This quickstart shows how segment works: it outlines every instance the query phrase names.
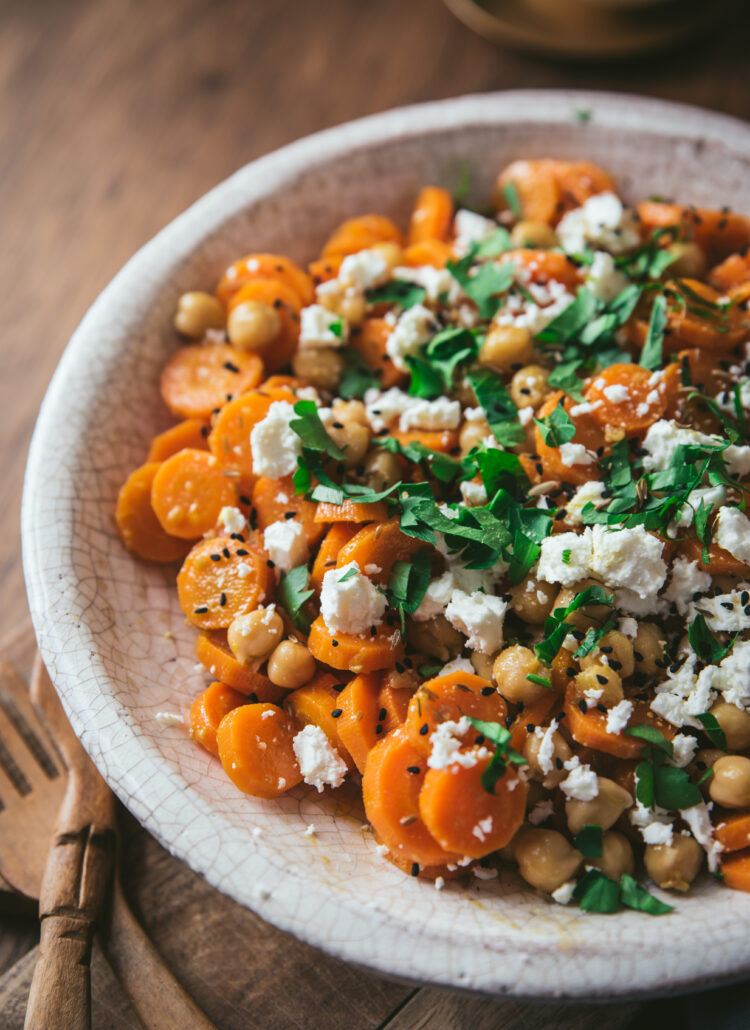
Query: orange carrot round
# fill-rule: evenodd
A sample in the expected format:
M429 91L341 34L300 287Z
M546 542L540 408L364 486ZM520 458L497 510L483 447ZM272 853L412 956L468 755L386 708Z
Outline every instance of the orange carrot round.
M314 295L311 279L303 269L285 256L265 253L250 254L231 264L222 277L216 289L216 296L227 306L234 296L249 282L259 279L275 280L286 285L296 292L301 305L308 305L312 303Z
M505 252L499 256L501 262L512 261L517 269L522 269L530 282L545 284L552 280L562 283L567 286L569 290L575 291L581 280L579 268L563 253L558 251L523 248Z
M274 684L264 675L251 667L238 661L229 648L225 629L221 629L198 633L195 644L195 653L198 660L207 671L229 687L249 697L252 702L261 701L275 703L286 693L284 689Z
M607 715L595 708L582 712L579 705L579 699L573 686L567 688L564 708L566 715L565 724L575 741L583 746L624 759L631 759L639 757L643 748L643 741L635 737L621 733L613 734L606 731ZM650 711L648 702L636 701L634 705L634 711L629 721L630 726L647 724L658 729L668 741L677 733L673 726Z
M408 240L410 245L433 239L444 240L448 238L452 223L454 206L452 196L449 191L436 186L426 186L419 192L410 218Z
M215 420L208 440L210 449L223 468L234 473L239 492L250 496L256 478L252 470L252 454L250 435L252 428L266 416L272 403L278 399L294 404L295 398L291 391L283 388L278 390L253 390L226 404Z
M489 681L470 673L454 672L444 674L427 681L420 686L410 700L405 726L413 747L425 756L429 755L432 746L430 738L440 724L447 721L457 721L463 716L490 722L499 722L504 724L507 713L505 701ZM467 746L473 744L478 734L472 727L465 735L464 742Z
M253 488L252 503L257 515L257 525L260 530L264 530L273 523L285 520L292 517L303 526L309 548L314 548L324 535L325 526L316 521L317 505L296 494L292 476L277 480L262 477L257 480Z
M384 732L388 733L397 727L405 724L408 710L408 705L413 692L408 688L391 686L387 682L383 681L377 696L378 721L382 723Z
M715 840L722 845L724 852L733 852L746 848L750 848L750 811L745 811L727 814L726 818L722 817L718 818L714 834Z
M217 523L222 508L236 504L235 491L231 480L223 475L221 467L214 456L202 450L184 449L166 460L157 471L153 481L151 499L155 514L167 533L185 539L194 539L210 531Z
M730 855L722 860L721 869L724 884L733 889L750 892L750 848Z
M232 710L248 702L246 697L221 682L214 682L197 697L191 706L189 716L190 736L212 754L218 756L217 731L222 720Z
M207 439L209 431L209 425L207 421L200 419L188 419L180 422L154 437L151 442L148 453L147 460L161 462L184 449L204 450L208 449Z
M384 390L405 384L408 375L396 368L386 350L386 344L393 328L384 318L370 317L365 319L361 326L351 333L350 346L356 351L378 379L380 388Z
M355 534L359 528L357 524L348 522L334 522L328 530L320 545L313 564L310 579L310 584L319 594L322 587L323 578L326 572L336 567L339 551Z
M293 748L293 738L298 729L286 712L271 703L244 704L230 711L222 720L217 730L217 742L219 757L228 776L241 791L263 798L277 797L300 782L302 778Z
M594 406L593 417L603 426L611 425L624 429L627 436L637 435L662 417L667 405L667 378L664 373L656 374L639 365L628 363L616 363L605 368L592 379L584 394L586 401Z
M425 547L424 543L401 532L398 517L384 522L370 523L364 526L340 549L337 566L342 567L353 560L363 572L366 566L376 566L380 572L373 572L371 578L384 585L388 582L395 561L410 559L420 549Z
M676 228L676 237L685 240L693 240L706 250L711 260L715 260L733 252L741 250L750 243L750 219L734 212L680 205L673 203L648 200L637 205L637 211L643 227L647 231L672 227Z
M435 239L429 239L405 247L403 261L405 267L415 267L428 266L442 269L453 256L453 250L450 243Z
M267 563L267 556L253 545L237 541L226 535L202 540L195 545L186 558L177 578L178 595L181 607L189 621L203 629L227 628L236 615L249 613L270 598L274 581L272 572Z
M585 464L578 463L570 465L565 464L560 448L546 444L539 429L535 427L535 441L545 479L556 479L576 485L581 485L589 480L598 478L598 467L595 460ZM560 391L550 395L538 409L537 418L541 420L550 415L562 399L564 409L576 427L576 432L570 443L583 445L588 451L594 453L604 442L604 435L602 427L592 414L585 413L572 416L569 410L576 405L574 401Z
M133 471L122 486L118 495L115 516L117 527L122 541L129 550L144 560L160 563L168 563L182 559L190 546L187 542L166 533L153 510L151 503L152 484L161 464L157 462L149 462Z
M383 523L387 518L387 508L384 502L360 503L345 499L341 505L319 501L314 518L317 523L332 523L359 524L367 522Z
M384 734L384 724L378 720L379 711L378 696L381 678L378 674L359 675L351 680L341 692L337 700L341 714L337 720L337 726L340 737L359 771L364 772L367 756L376 743Z
M323 730L331 745L346 763L349 770L353 769L354 765L344 740L340 734L339 717L333 714L341 709L340 699L341 687L340 679L328 672L319 672L308 684L289 693L286 698L284 704L291 717L301 726L312 724Z
M703 562L703 546L697 538L691 537L681 542L679 546L679 553L689 561L696 561L701 569L714 575L731 575L743 577L750 575L750 563L743 562L737 558L730 552L713 542L708 545L708 552L709 562Z
M365 635L361 636L330 631L320 615L312 624L308 640L308 648L317 660L336 669L348 670L358 674L373 672L387 667L403 657L403 645L399 630L388 626L384 623L377 627L375 635Z
M166 404L172 413L185 419L190 418L208 419L212 414L229 400L257 386L263 376L263 363L257 355L243 352L227 344L193 344L179 349L166 364L161 374L161 393Z
M337 227L324 245L321 254L323 258L348 255L370 247L379 242L388 242L403 243L402 234L392 221L385 216L374 214L367 214L346 220Z

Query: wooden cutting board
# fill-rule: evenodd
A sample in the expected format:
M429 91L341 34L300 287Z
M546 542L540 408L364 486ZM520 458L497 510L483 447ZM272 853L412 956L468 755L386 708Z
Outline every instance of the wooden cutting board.
M330 957L276 929L209 886L201 877L167 852L122 809L123 850L121 875L129 903L171 969L220 1030L282 1030L321 1026L322 1030L415 1030L428 1027L455 1030L601 1030L603 1014L601 1006L531 1006L397 983ZM0 1024L3 1030L22 1030L25 1006L34 965L33 923L27 922L25 938L17 936L22 923L16 917L13 927L19 949L25 941L30 950L0 977ZM140 1024L99 951L92 964L93 1030L138 1030ZM14 663L25 676L29 674L36 644L28 624L0 643L0 656ZM631 1004L606 1007L606 1030L619 1030L632 1024L643 1007ZM7 930L9 917L0 914L0 928Z

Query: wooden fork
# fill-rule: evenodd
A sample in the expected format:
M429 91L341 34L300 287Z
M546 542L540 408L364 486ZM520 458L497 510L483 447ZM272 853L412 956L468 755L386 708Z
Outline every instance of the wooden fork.
M115 799L71 729L41 660L37 654L30 694L13 667L0 663L0 874L15 888L40 899L41 941L29 998L25 1027L29 1030L82 1030L90 1026L90 956L94 933L103 930L105 952L146 1030L216 1030L170 973L126 903L116 872L117 834ZM106 902L111 887L112 893L109 920Z

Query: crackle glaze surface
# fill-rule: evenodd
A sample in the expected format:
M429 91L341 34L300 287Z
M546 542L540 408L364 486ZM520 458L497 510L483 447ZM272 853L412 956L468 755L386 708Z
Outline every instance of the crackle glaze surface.
M322 799L313 791L299 788L274 802L243 796L228 782L217 761L190 742L180 728L160 728L156 712L184 712L205 681L194 665L193 636L177 606L173 570L134 561L119 543L112 524L116 492L128 471L144 460L149 438L168 423L157 389L159 369L177 343L169 326L176 299L187 288L211 288L228 261L250 250L278 251L308 260L338 219L370 209L404 219L417 187L428 181L454 186L464 159L471 163L472 198L481 204L499 167L517 156L589 158L614 171L626 198L656 193L750 211L750 129L730 119L660 102L587 93L518 92L459 99L386 113L310 137L247 166L192 207L137 253L94 304L69 344L45 399L30 454L23 508L24 560L32 614L43 654L76 732L119 797L159 840L217 887L275 924L337 955L395 976L526 997L622 996L677 989L750 974L750 897L706 883L677 903L676 913L656 920L633 912L598 918L552 904L524 886L512 871L468 889L449 883L443 891L405 876L378 857L353 793ZM593 111L585 125L574 118L581 107Z

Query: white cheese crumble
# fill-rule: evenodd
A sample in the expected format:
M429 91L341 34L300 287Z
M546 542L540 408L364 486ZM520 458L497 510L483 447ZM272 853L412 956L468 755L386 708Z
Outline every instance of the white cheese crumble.
M480 865L476 865L473 870L473 874L478 880L486 881L497 878L499 875L497 868L485 867Z
M663 470L669 465L678 446L683 444L709 446L724 445L721 437L708 435L696 430L678 426L674 421L660 420L650 427L643 442L643 446L647 453L643 456L643 467L646 472ZM729 445L723 449L722 454L730 475L742 477L750 474L750 446Z
M230 506L223 506L219 514L219 523L227 534L241 534L245 531L246 525L246 520L242 511L236 507Z
M546 537L541 543L541 553L538 566L538 577L549 583L559 583L567 587L590 576L591 546L590 529L586 528L583 534L568 532Z
M503 623L508 604L499 597L488 595L480 591L468 594L461 590L455 590L444 614L452 626L467 636L467 644L470 649L479 651L484 654L492 654L503 645Z
M497 223L474 212L466 209L459 209L456 213L454 219L454 249L457 254L462 255L466 253L474 242L480 242L490 236L497 228Z
M701 570L697 563L679 556L672 562L669 584L661 596L674 604L677 611L680 615L685 615L692 600L710 589L712 582L711 576Z
M339 281L348 286L354 286L361 290L369 289L383 281L388 277L388 265L382 255L372 250L366 249L353 254L346 256L341 263L338 274Z
M299 342L301 347L341 347L345 345L349 334L349 328L345 319L319 304L315 304L302 308L300 315L300 329ZM333 331L332 326L338 327L338 333Z
M604 249L614 254L619 254L638 246L640 242L639 224L633 211L625 209L619 198L613 192L605 192L588 198L582 206L566 213L557 226L557 233L563 247L569 253L581 253L590 244Z
M709 871L714 872L719 868L719 855L724 847L714 839L714 833L709 813L713 805L705 802L700 802L689 808L680 810L680 815L688 825L694 837L706 851Z
M750 562L750 519L737 507L721 507L718 513L714 528L714 540L718 545L731 553L734 557L743 562Z
M323 730L317 726L309 724L293 737L292 745L305 783L315 786L319 793L326 786L339 787L344 780L347 770L346 764L331 744Z
M416 399L400 416L400 428L403 432L413 428L424 430L448 430L457 428L461 420L461 406L460 401L453 401L443 396L434 400Z
M307 539L303 526L294 519L276 521L268 526L265 530L263 536L265 550L278 571L287 572L296 567L306 563L309 555Z
M291 404L285 401L276 401L271 404L265 417L254 426L250 434L250 438L254 475L277 479L291 474L297 469L297 459L302 450L302 440L290 427L290 422L297 417Z
M577 755L575 755L563 764L569 775L560 783L560 788L567 798L582 801L593 801L598 795L599 791L597 774L593 771L589 765L581 763Z
M633 703L626 698L607 711L606 732L609 734L620 734L627 726L634 709Z
M393 278L414 283L424 288L427 300L434 303L445 297L449 306L458 302L464 295L461 286L446 268L435 268L431 266L405 267L399 267L393 270Z
M493 826L493 817L490 815L478 821L476 825L472 829L472 835L476 836L480 842L484 842L487 836L492 832Z
M405 360L406 356L416 354L422 345L426 343L437 330L438 326L433 313L423 305L418 304L411 307L402 313L386 342L386 351L396 367L402 371L408 371L408 366Z
M582 525L581 513L586 504L590 503L596 508L600 507L606 500L603 495L606 488L603 482L596 480L591 480L579 487L569 500L563 504L566 514L565 521L572 525Z
M633 807L629 810L628 815L631 824L639 830L642 838L646 844L671 844L674 831L671 817L668 811L656 805L652 808L648 808L636 799Z
M443 614L450 600L455 587L455 580L452 572L448 570L438 577L432 579L427 588L420 604L412 616L415 621L426 621Z
M540 825L554 814L554 803L550 800L544 800L537 803L533 809L528 813L528 821L533 825Z
M714 632L736 632L750 628L750 612L746 611L748 604L747 596L750 591L750 582L740 582L732 592L710 596L701 597L688 605L687 614L687 621L692 622L698 612L705 617L708 627Z
M605 251L596 251L592 263L587 269L584 284L599 299L605 302L609 302L619 295L629 283L628 278L617 269L613 256Z
M373 625L378 625L382 620L387 604L386 598L366 576L362 575L356 562L350 562L340 568L332 569L326 572L323 578L320 610L324 621L329 630L342 633L363 634ZM350 575L353 570L356 574Z
M374 432L378 432L387 427L417 402L418 398L413 397L396 387L382 393L376 389L367 390L364 397L367 417Z
M545 775L553 771L553 761L555 745L554 738L559 722L554 720L545 728L537 726L534 731L534 735L540 742L537 754L537 762L542 773Z
M580 443L567 442L560 445L559 450L561 460L563 464L569 467L576 465L586 465L595 463L597 459L596 454Z
M690 764L698 748L698 742L696 738L690 735L676 734L672 739L673 753L671 761L675 765L680 768L684 768Z
M435 889L439 891L443 889L445 885L445 879L441 876L437 876L434 882Z
M550 894L552 899L559 904L563 905L567 905L572 899L576 884L576 880L568 880Z
M553 280L546 285L547 295L552 301L544 306L528 301L526 297L518 294L509 294L504 306L493 320L493 324L498 326L511 325L521 328L527 328L532 335L537 335L556 317L569 307L576 298L562 284Z
M592 556L591 561L591 573L609 586L627 588L643 599L656 594L665 581L667 568L661 557L663 542L647 532L643 526L613 531L602 525L595 525L591 533Z
M441 671L437 674L441 676L457 672L474 674L475 671L469 659L461 657L457 657L445 664L440 670Z
M460 489L463 500L468 504L472 506L480 506L486 504L487 500L487 494L486 489L482 483L478 483L470 480L467 480L460 483Z

